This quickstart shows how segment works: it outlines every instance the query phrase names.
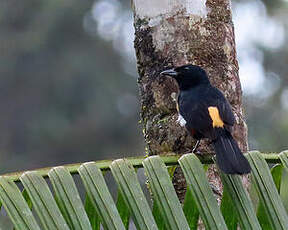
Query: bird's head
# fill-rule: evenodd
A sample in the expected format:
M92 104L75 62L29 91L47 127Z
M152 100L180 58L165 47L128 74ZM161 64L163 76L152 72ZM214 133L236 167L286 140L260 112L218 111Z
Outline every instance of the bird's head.
M210 84L206 73L205 70L198 66L190 64L186 65L185 65L166 70L161 72L160 75L170 76L176 80L179 86L180 90L186 90L192 88L201 84Z

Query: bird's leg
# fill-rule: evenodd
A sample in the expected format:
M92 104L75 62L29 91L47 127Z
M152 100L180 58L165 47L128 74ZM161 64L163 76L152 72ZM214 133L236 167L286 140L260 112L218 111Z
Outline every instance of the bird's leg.
M197 141L193 148L192 153L194 153L197 149L200 143L200 140L197 140Z

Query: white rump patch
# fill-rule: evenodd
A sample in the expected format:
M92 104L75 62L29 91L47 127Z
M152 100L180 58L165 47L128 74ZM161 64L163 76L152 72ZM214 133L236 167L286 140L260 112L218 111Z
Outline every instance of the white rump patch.
M178 123L179 121L180 126L184 127L185 126L187 122L186 121L179 112L178 118L177 121Z

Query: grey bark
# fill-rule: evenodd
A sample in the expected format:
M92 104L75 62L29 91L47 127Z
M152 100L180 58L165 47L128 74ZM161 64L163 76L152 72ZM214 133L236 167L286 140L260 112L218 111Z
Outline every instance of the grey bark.
M209 76L211 83L222 91L231 104L236 118L233 134L243 151L247 151L247 129L243 118L242 103L242 93L238 73L238 66L235 47L234 30L231 13L230 0L206 0L192 0L188 1L174 0L133 0L135 35L135 46L139 76L138 80L141 99L141 115L143 131L149 154L163 154L171 152L182 154L191 151L195 142L176 121L178 116L174 99L178 89L175 83L172 79L160 77L159 72L170 66L177 66L189 63L195 64L204 68ZM179 168L174 177L174 182L179 198L183 200L185 192L185 181ZM222 189L217 170L213 167L208 170L209 179L215 190L221 193ZM204 141L200 147L200 153L211 153L210 143Z

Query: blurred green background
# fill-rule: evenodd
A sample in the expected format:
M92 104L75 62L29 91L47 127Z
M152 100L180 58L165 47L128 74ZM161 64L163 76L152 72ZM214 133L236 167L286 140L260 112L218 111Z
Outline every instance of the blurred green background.
M139 107L136 65L133 44L133 17L130 7L130 1L104 0L91 1L69 0L58 1L54 0L0 0L0 173L77 162L144 154L144 145L139 118ZM280 151L288 148L288 67L287 26L288 0L263 1L253 0L251 1L234 1L233 6L236 37L240 68L240 77L243 85L245 109L249 132L249 148L265 151Z

